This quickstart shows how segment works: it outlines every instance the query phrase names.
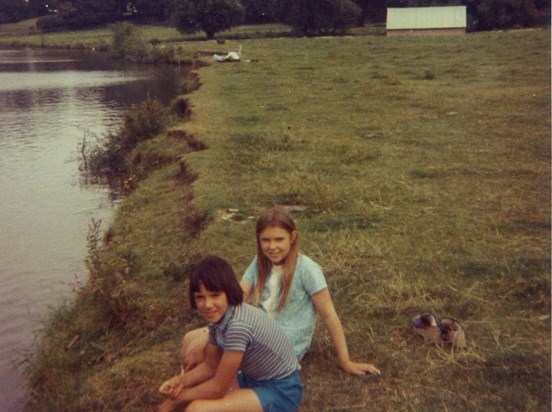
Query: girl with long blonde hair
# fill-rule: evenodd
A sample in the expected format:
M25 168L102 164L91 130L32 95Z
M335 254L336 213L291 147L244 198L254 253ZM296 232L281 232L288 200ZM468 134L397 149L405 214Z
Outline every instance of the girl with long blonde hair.
M347 372L355 375L380 374L379 369L370 363L353 362L350 358L345 336L341 322L334 307L322 269L317 263L299 252L297 228L288 210L282 207L273 207L262 212L257 222L256 228L257 254L245 272L240 284L243 290L245 302L251 299L279 323L293 347L298 360L302 359L309 349L313 338L318 317L322 320L328 330L335 348L340 367ZM202 359L200 332L194 331L185 336L182 347L182 361L185 369L195 366Z

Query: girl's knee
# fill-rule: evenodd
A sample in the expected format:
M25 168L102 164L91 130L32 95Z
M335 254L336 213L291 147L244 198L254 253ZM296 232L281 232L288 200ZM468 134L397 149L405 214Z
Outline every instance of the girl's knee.
M208 332L206 327L188 332L183 338L180 350L180 354L181 362L187 370L196 366L203 361L205 349L208 343Z
M198 336L197 330L191 330L184 334L182 341L182 345L187 345L192 341Z
M193 401L186 407L185 412L205 412L205 405L202 406L202 402L200 401Z
M185 334L182 340L181 344L180 353L182 363L187 356L189 350L194 351L199 349L194 349L194 346L197 346L199 341L201 341L202 335L207 335L205 332L206 328L202 328L198 329L192 330ZM203 342L198 344L203 345Z
M200 328L189 331L188 332L184 334L182 341L182 345L188 345L192 342L201 337L203 334L208 333L208 329L204 327Z

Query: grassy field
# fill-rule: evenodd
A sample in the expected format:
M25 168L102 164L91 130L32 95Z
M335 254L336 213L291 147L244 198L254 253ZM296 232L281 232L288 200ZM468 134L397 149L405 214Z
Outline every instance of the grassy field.
M91 283L53 315L33 358L28 378L35 390L27 406L28 410L151 410L161 399L156 390L164 378L178 371L177 351L182 333L202 323L185 305L185 273L198 256L215 253L229 259L240 274L255 254L254 223L259 209L276 204L291 206L298 225L301 250L323 266L338 313L344 325L352 358L374 363L383 371L380 377L353 378L338 370L329 337L321 327L302 367L306 389L301 411L427 411L440 410L549 411L551 402L550 355L550 29L419 38L371 36L229 40L223 46L212 42L181 42L183 50L244 49L241 64L211 64L198 70L202 86L190 95L193 111L191 120L136 148L142 159L181 159L153 170L122 203L115 221L101 243L90 231ZM427 345L411 331L409 320L425 310L456 319L466 328L467 348L459 352ZM184 132L207 145L207 150L191 151L185 139L175 138Z
M52 33L44 34L36 29L36 19L29 19L17 23L0 25L0 45L16 47L28 46L35 47L52 47L86 49L96 49L101 50L110 44L112 35L112 25L93 29ZM176 28L169 26L147 25L136 25L138 33L145 42L160 42L164 44L171 44L184 41L200 41L205 39L205 34L201 32L186 34L180 33ZM216 38L222 39L231 38L238 39L252 37L264 37L287 36L291 33L290 27L282 24L266 24L264 25L256 25L240 26L224 32L217 33ZM382 33L381 27L375 26L368 28L356 29L357 34L361 35L368 34Z

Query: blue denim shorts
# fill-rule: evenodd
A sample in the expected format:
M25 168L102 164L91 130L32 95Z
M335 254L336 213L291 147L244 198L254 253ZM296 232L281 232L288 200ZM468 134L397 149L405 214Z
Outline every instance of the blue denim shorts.
M299 371L296 371L284 379L273 379L265 381L259 381L249 377L239 372L237 376L240 388L245 388L252 389L258 397L262 406L264 412L293 412L297 410L301 401L303 390L303 384L300 378Z

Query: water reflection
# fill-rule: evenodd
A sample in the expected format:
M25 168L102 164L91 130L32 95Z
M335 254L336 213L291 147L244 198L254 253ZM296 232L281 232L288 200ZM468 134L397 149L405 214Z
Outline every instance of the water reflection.
M91 218L109 222L113 209L107 188L95 186L82 186L78 169L79 146L84 137L101 136L119 125L122 113L132 105L142 101L148 96L167 103L175 96L179 77L184 76L177 67L134 66L111 62L102 55L62 50L0 50L0 194L2 201L0 209L0 351L0 411L11 411L21 394L21 369L16 367L33 341L35 330L40 327L39 320L47 315L49 306L58 306L62 300L71 296L71 290L76 281L84 282L87 277L83 262L86 254L86 235Z

